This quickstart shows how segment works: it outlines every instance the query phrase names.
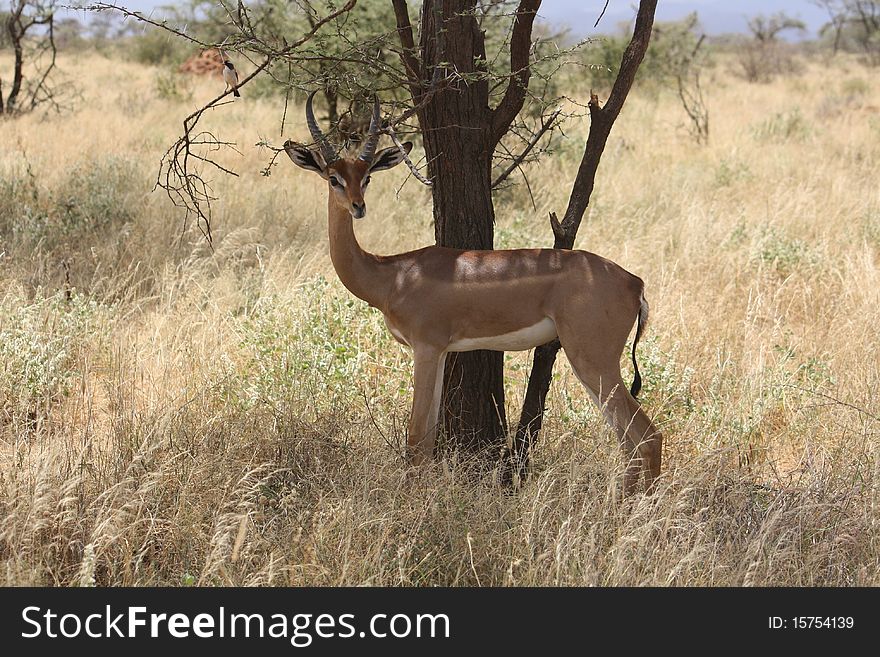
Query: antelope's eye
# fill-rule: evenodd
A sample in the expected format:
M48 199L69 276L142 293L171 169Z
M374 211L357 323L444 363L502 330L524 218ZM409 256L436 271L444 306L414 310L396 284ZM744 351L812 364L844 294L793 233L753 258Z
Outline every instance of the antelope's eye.
M340 182L336 177L332 176L329 179L331 186L337 187L342 186Z
M370 176L368 176L363 180L362 184L365 188L368 185L371 179Z

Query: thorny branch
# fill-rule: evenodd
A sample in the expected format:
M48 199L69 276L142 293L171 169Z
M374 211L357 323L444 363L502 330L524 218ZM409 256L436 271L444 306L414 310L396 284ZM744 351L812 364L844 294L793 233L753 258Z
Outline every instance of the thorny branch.
M164 30L178 37L186 40L202 48L214 48L217 44L204 42L187 33L186 29L178 29L169 24L167 20L157 21L152 19L151 15L145 15L140 12L130 10L126 7L114 4L101 2L97 2L83 7L83 11L103 12L107 11L114 12L121 15L126 18L132 18L139 22Z
M427 186L432 186L433 182L423 176L412 162L402 144L398 138L391 123L384 128L383 132L388 135L401 154L405 163L408 167L415 178Z
M531 37L534 20L541 0L522 0L515 13L510 44L510 66L511 76L502 99L493 112L492 123L493 140L497 144L506 132L522 108L525 101L532 69L529 59L532 46Z

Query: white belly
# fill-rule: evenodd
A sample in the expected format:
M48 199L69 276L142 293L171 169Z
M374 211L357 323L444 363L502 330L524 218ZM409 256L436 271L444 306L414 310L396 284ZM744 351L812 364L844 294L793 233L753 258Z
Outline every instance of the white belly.
M527 350L549 342L557 337L555 323L549 318L545 318L534 325L505 334L475 338L462 337L451 342L446 350L452 352L461 352L482 349L486 350L509 351Z

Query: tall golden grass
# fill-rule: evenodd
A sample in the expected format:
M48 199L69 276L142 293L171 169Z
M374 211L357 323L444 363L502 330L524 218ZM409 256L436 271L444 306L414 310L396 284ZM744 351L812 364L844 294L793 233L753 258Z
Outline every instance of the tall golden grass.
M160 156L178 133L182 116L220 91L220 81L170 82L161 71L91 55L69 56L60 65L82 85L78 109L59 116L33 115L0 123L0 556L7 585L861 585L880 584L880 356L876 334L880 318L880 98L871 71L848 59L808 63L801 75L749 86L718 65L711 74L711 145L699 147L688 138L683 112L671 93L636 89L613 132L577 246L608 256L645 279L653 316L648 339L639 347L645 383L643 402L665 432L664 473L656 494L620 500L617 444L564 361L558 364L532 478L515 494L455 453L414 474L400 460L410 399L410 356L386 333L380 315L349 295L336 279L327 255L324 183L281 160L268 177L259 175L270 155L251 146L266 137L280 143L280 101L248 95L207 115L204 126L239 144L242 155L221 155L241 176L216 180L213 253L194 230L181 233L180 213L152 186ZM546 214L564 209L588 125L571 122L553 154L528 170L535 208L522 184L498 195L497 247L542 246L552 242ZM433 242L429 195L397 170L376 176L368 197L370 213L356 228L365 248L386 254ZM528 370L528 354L508 354L508 415L516 417ZM299 108L290 114L284 136L305 136Z

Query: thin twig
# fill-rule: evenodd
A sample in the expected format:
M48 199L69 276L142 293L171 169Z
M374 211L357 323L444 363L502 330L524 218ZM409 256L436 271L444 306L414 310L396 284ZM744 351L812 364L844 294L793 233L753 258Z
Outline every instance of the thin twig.
M499 185L522 163L544 134L550 129L561 112L561 109L558 109L551 114L547 121L543 122L539 129L533 136L525 148L513 161L492 183L493 189Z
M809 389L793 384L782 384L782 387L791 388L809 394L826 399L833 403L850 409L876 422L880 422L880 416L874 414L863 408L837 398L833 396L814 389Z
M383 130L391 139L402 155L404 161L407 165L415 178L424 184L429 187L433 185L432 181L422 175L411 161L403 145L399 140L392 126L388 124Z
M596 28L604 15L608 7L609 3L610 0L606 0L605 4L593 27Z

